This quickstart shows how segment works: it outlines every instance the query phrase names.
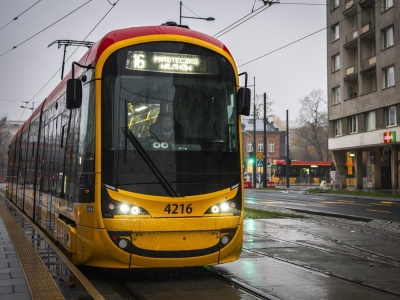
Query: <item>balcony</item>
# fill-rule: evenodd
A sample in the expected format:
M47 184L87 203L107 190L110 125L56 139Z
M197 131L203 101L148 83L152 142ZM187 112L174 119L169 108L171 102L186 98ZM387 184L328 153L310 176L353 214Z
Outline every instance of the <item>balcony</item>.
M347 34L345 37L345 42L344 47L353 47L357 46L357 42L358 34L358 30L356 30L352 32Z
M362 22L361 35L363 37L364 37L368 35L374 31L376 27L375 18L371 18L371 19L366 20Z
M354 0L345 0L344 3L344 9L343 14L347 16L351 16L357 13L357 7Z
M345 96L347 96L346 100L352 99L357 97L358 96L357 89L354 87L348 87L347 91L347 95Z
M374 7L375 1L376 0L360 0L359 3L360 6L364 9L371 8L369 7Z
M368 72L372 70L370 69L375 69L376 65L376 57L375 55L368 58L362 60L361 63L361 71L364 72Z
M344 80L354 80L356 77L358 73L358 69L357 65L354 65L350 66L345 69L345 73Z

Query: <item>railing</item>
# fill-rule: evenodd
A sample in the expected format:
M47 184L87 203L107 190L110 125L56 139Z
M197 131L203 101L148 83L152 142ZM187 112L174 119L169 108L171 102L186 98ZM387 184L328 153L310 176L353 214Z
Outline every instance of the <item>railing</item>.
M345 44L347 44L357 39L358 35L358 30L356 30L352 32L347 34L345 37Z
M345 8L343 13L345 13L351 9L351 8L355 7L355 1L353 0L347 0L343 1L345 2Z
M349 77L356 74L358 71L358 67L357 65L353 65L348 67L345 69L345 77Z
M362 25L361 34L363 34L367 33L375 29L376 25L375 17L370 19L366 20L362 22L361 27Z
M376 57L375 55L368 58L362 60L361 63L361 70L364 71L375 66L376 66Z
M353 87L348 87L347 95L347 99L351 99L357 97L358 95L357 89L356 89Z
M373 0L360 0L359 3L361 7L365 9L365 8L374 7L375 1Z

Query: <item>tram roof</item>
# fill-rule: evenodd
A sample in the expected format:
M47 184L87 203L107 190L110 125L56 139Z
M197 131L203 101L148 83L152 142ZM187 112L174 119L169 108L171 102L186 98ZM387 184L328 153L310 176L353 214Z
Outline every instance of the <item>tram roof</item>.
M96 61L107 48L116 43L124 40L143 36L158 35L179 35L185 37L201 40L213 45L221 49L231 55L230 51L227 48L222 42L215 38L206 34L190 29L184 26L179 26L174 23L170 22L165 24L156 26L150 26L134 27L114 30L106 34L85 53L79 61L79 63L85 65L98 62ZM28 128L30 123L39 116L43 107L45 108L51 106L64 92L65 94L67 80L71 78L72 75L70 71L35 110L30 117L12 139L13 142L24 130ZM76 74L79 75L82 69L76 67Z

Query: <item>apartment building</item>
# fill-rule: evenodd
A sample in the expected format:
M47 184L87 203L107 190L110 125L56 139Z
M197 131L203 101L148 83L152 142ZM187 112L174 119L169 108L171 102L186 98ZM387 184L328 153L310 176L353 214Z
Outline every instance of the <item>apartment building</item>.
M328 147L332 152L342 187L351 185L358 189L398 189L400 185L400 42L400 0L327 0L327 25L328 98L329 138Z

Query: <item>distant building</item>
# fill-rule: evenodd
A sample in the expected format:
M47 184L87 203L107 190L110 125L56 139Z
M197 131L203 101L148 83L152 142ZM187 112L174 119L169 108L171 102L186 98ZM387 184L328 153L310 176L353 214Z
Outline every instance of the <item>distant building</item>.
M382 189L398 189L400 185L400 85L400 34L400 7L397 0L327 0L327 25L328 94L329 142L328 146L333 155L342 186L351 185L359 189L363 188Z
M253 152L254 136L254 119L242 119L242 130L243 152L243 167L245 173L252 173L252 165L249 161L253 156L255 160L254 164L257 166L257 173L263 173L263 159L266 154L266 164L271 164L273 160L286 158L285 148L286 135L286 131L279 131L279 128L272 122L267 122L266 127L266 139L267 149L264 148L264 120L256 120L255 136L256 138L256 146L255 153Z

